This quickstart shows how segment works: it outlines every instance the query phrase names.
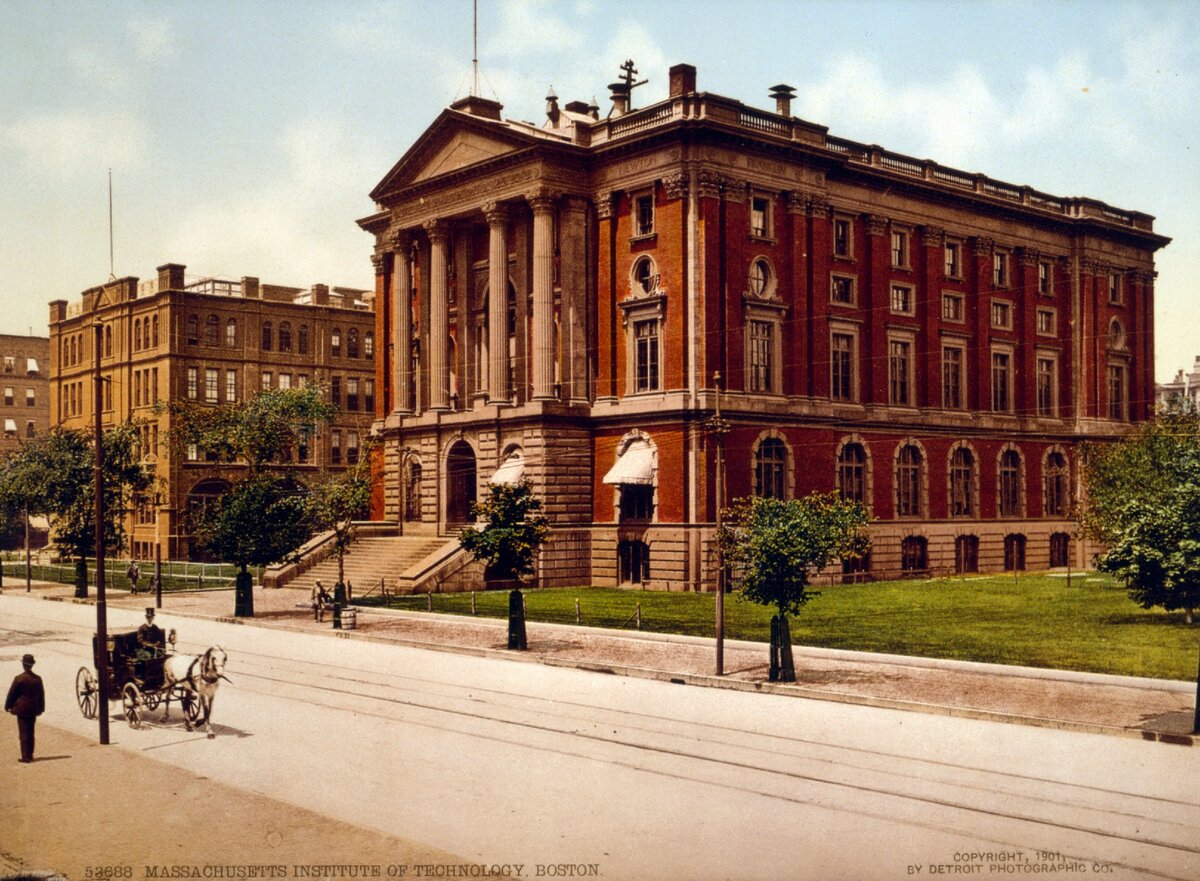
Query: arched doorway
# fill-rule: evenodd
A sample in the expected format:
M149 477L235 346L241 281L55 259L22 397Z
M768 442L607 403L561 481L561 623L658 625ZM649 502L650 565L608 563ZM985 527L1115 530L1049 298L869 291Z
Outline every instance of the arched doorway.
M467 523L472 521L471 506L476 500L476 459L473 450L465 440L459 440L451 446L447 459L447 499L446 518L448 523Z

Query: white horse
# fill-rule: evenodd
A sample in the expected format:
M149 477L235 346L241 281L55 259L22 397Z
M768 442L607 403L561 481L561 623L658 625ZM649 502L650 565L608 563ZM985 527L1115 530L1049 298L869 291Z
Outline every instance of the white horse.
M186 730L192 730L194 722L203 724L208 738L214 738L210 723L212 706L220 679L230 681L224 674L224 668L227 662L226 652L219 646L212 646L199 656L174 655L165 660L163 671L164 686L167 696L166 710L169 714L169 698L172 690L177 691L184 706ZM191 707L195 707L194 712L189 712Z

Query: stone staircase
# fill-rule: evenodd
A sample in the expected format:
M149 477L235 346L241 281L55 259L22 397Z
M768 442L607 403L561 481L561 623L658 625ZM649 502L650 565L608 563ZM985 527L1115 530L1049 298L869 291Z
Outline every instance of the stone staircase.
M393 536L365 536L357 538L350 546L344 560L345 579L351 584L355 595L362 595L370 591L376 592L381 578L386 578L389 591L393 589L397 578L430 556L444 549L449 541L457 545L457 540L433 535ZM319 580L331 593L336 582L338 569L336 555L331 555L286 582L286 586L309 593L315 581Z

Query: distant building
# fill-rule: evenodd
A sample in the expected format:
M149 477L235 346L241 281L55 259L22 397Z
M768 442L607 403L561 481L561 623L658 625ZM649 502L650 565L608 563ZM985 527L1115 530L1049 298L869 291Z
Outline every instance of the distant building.
M47 337L0 334L0 384L3 390L3 399L0 405L3 433L0 437L0 455L19 446L22 440L34 437L48 430L50 409L48 373L49 367L49 341Z
M866 505L873 519L871 559L846 567L873 576L1044 568L1083 561L1070 511L1078 486L1078 442L1118 437L1153 411L1154 253L1167 243L1148 215L1089 199L1057 196L842 138L791 114L791 87L773 87L773 111L699 90L694 66L673 66L666 100L632 110L628 82L617 82L609 112L549 95L543 124L503 119L499 103L472 95L444 110L370 193L378 209L359 224L375 237L377 308L393 339L384 363L379 429L385 442L383 503L375 512L406 530L452 535L489 482L529 476L552 521L552 538L540 555L542 585L627 584L695 590L713 585L717 447L710 425L719 401L724 422L725 500L752 495L790 497L835 490Z
M1200 409L1200 354L1195 359L1192 372L1185 372L1182 368L1177 372L1173 381L1156 385L1156 400L1159 405L1165 404L1173 398L1182 398L1191 401L1196 407Z
M241 468L206 462L192 450L177 458L161 442L171 427L169 415L155 415L153 405L161 399L190 400L213 405L245 400L262 389L324 384L340 410L331 428L295 454L299 478L356 462L376 410L376 332L371 291L317 285L307 289L261 284L257 278L185 280L183 264L161 265L156 279L122 278L84 291L80 302L53 301L50 305L50 409L55 423L74 428L90 428L93 423L93 378L97 321L101 327L102 421L110 425L132 417L143 423L143 457L158 479L158 496L141 498L127 528L133 556L152 559L157 544L164 558L181 559L198 555L187 533L185 512L225 493Z

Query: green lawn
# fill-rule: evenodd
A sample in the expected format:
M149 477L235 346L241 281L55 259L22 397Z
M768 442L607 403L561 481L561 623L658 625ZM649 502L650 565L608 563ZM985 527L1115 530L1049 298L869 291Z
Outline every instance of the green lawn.
M948 579L827 586L792 622L793 642L803 645L1185 680L1196 679L1200 626L1187 627L1182 614L1142 609L1129 600L1123 588L1105 576L1075 576L1069 589L1066 578L1042 575ZM642 630L712 636L714 596L708 594L581 588L525 591L527 614L531 621L575 623L575 600L581 604L581 623L594 626L634 628L631 618L640 602ZM728 638L768 641L770 610L744 602L734 593L726 601L726 634ZM434 612L471 614L471 594L433 594ZM478 615L503 618L507 613L507 593L476 593ZM391 598L394 607L425 611L428 598L422 596Z

